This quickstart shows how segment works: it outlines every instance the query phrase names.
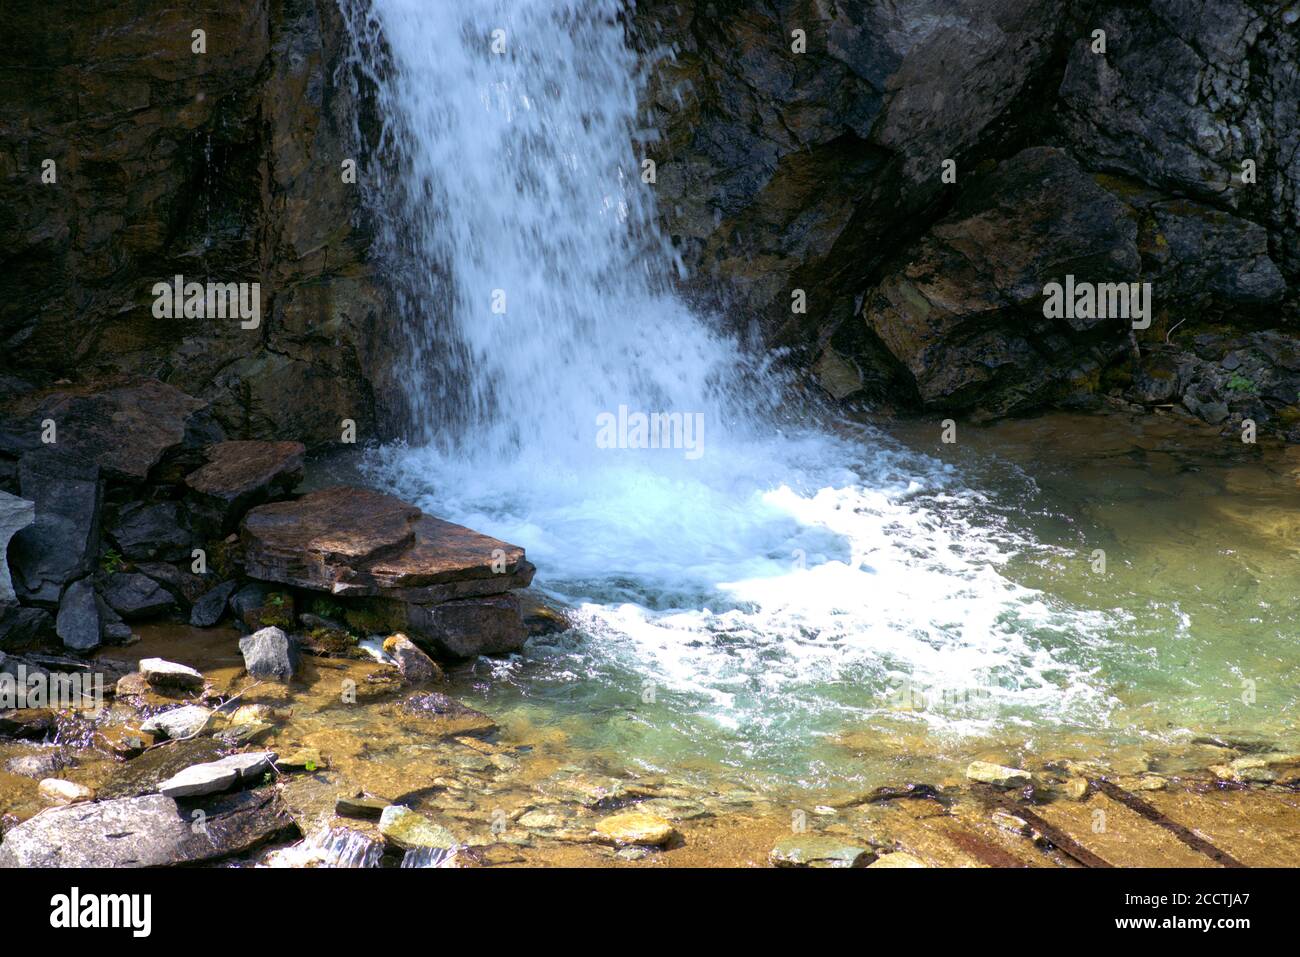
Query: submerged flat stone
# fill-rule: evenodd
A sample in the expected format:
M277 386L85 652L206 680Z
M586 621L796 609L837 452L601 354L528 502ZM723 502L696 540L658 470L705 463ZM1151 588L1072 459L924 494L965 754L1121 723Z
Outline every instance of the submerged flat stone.
M776 844L769 854L770 862L781 867L846 868L863 867L870 857L870 850L833 837L811 834L798 834L784 839Z
M533 571L522 548L424 514L416 507L384 493L340 485L314 492L294 501L272 503L252 509L245 517L241 533L246 571L251 577L349 597L383 597L422 603L497 594L529 584Z
M390 805L384 809L380 816L378 829L388 843L405 850L424 848L434 848L448 850L455 848L458 843L455 837L450 831L421 814L401 805Z

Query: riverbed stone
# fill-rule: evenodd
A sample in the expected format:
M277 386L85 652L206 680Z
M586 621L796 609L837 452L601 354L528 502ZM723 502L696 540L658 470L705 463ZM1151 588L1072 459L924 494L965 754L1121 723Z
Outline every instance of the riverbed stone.
M906 852L897 851L883 854L876 858L868 867L873 868L923 868L928 867L922 860Z
M93 800L95 795L93 789L77 783L63 779L55 778L45 778L39 782L38 789L41 796L50 803L61 805L68 805Z
M486 735L496 730L497 724L491 717L468 706L440 692L428 692L413 695L402 702L401 708L405 713L429 719L427 734L440 738L451 738L463 735Z
M212 522L214 533L225 535L234 530L241 516L252 507L288 495L301 479L306 448L302 443L291 441L276 442L241 440L217 443L205 449L206 464L185 477L195 512Z
M293 826L273 789L259 789L204 803L204 827L195 827L192 807L183 808L166 795L154 794L50 808L9 830L0 844L0 867L143 867L201 863L240 853L269 839L293 831Z
M4 766L9 773L39 780L48 777L69 766L71 762L65 753L56 749L43 749L9 759Z
M239 640L239 646L248 674L255 678L288 681L294 673L296 657L295 648L283 631L271 625Z
M271 752L238 753L212 762L190 766L158 784L158 792L171 798L192 797L222 792L240 783L254 780L273 768L275 754Z
M102 636L102 621L100 609L91 578L87 577L75 582L68 586L60 602L55 624L56 630L65 647L73 651L84 652L92 650L100 644Z
M418 508L386 494L356 487L338 486L312 492L294 501L268 504L253 509L245 516L241 535L247 572L251 577L349 597L380 596L414 602L440 602L456 598L497 594L529 584L534 568L525 560L524 549L422 513Z
M137 572L108 574L101 586L103 598L112 609L126 621L137 621L156 617L174 608L176 599L153 579Z
M983 761L975 761L970 763L966 771L966 777L971 780L1004 788L1016 788L1023 787L1032 783L1032 777L1029 772L1019 769L1007 767Z
M605 817L596 824L595 830L601 839L617 845L639 845L662 846L680 837L678 833L671 823L663 818L642 810L631 810Z
M219 584L202 595L193 605L190 616L190 624L196 627L212 627L218 623L225 611L230 598L234 593L238 585L237 581L231 580Z
M103 491L99 468L59 448L49 447L27 452L18 463L19 483L22 497L35 502L36 517L34 522L14 535L9 547L8 559L16 592L22 601L52 608L58 603L65 585L92 570L100 542L100 517Z
M378 820L386 808L390 806L390 802L379 798L365 796L339 797L335 805L335 811L339 816L371 820Z
M115 766L108 778L98 789L100 799L111 799L155 793L160 783L174 776L190 766L218 760L225 755L222 746L210 737L202 736L196 738L180 739L167 741Z
M458 841L450 831L421 814L402 805L390 805L383 810L379 819L379 830L388 843L405 850L420 848L437 848L449 850L457 846Z
M140 659L137 668L150 685L166 688L175 688L191 690L202 689L205 679L199 671L188 666L155 657Z
M772 848L768 859L778 867L845 868L863 867L872 854L869 849L835 837L813 834L796 834L783 839Z
M160 734L172 739L190 738L198 735L207 727L212 718L212 711L198 705L184 705L155 715L141 724L140 731L152 734Z
M441 680L443 676L442 669L412 641L403 634L399 633L389 636L383 643L383 651L393 659L404 679L412 684Z
M7 553L9 542L16 533L34 522L36 515L36 503L0 490L0 604L16 602L17 598L13 585L7 559Z
M401 602L388 599L367 599L370 605L384 608L385 618L435 655L449 660L459 660L484 655L506 654L521 649L527 637L520 600L514 593L447 601L437 604Z

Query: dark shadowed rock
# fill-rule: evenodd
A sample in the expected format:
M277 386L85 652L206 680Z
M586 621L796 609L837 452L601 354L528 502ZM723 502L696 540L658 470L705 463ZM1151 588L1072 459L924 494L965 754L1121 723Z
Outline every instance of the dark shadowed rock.
M123 506L118 513L115 521L107 530L108 534L117 545L124 557L136 561L178 561L190 559L193 537L184 524L179 505L174 502L141 503L135 502Z
M190 624L199 627L211 627L218 623L225 611L228 601L237 588L237 582L232 580L220 584L208 591L195 602L191 610Z
M136 572L128 573L116 573L106 577L101 586L103 597L112 609L128 621L140 620L158 616L172 609L175 604L173 596L150 577Z
M264 628L239 640L239 647L244 659L247 672L252 677L286 681L293 675L296 661L296 649L282 630L273 626Z
M250 576L344 596L380 596L424 602L498 593L528 585L534 571L521 548L424 514L419 509L383 493L343 486L317 491L292 502L275 503L255 508L245 517L242 532L246 570Z
M1092 53L1086 36L1075 41L1061 88L1064 123L1072 146L1090 166L1131 174L1164 191L1196 197L1268 226L1278 239L1284 265L1294 271L1300 264L1300 70L1300 32L1296 31L1295 12L1281 9L1287 5L1246 0L1219 0L1201 5L1175 0L1130 4L1109 0L1094 10L1089 27L1106 30L1108 48L1104 57ZM1257 183L1245 186L1240 179L1245 158L1256 162Z
M520 650L527 636L520 600L514 593L444 602L436 605L404 603L380 599L374 601L385 606L392 621L413 640L429 649L437 656L455 659L467 658L482 654L495 655Z
M0 867L142 867L200 863L244 852L272 838L294 832L294 827L274 791L260 788L196 804L188 801L183 805L160 794L101 801L49 809L8 831L0 848ZM203 826L196 826L195 809L203 809Z
M91 578L84 578L69 586L61 599L55 625L57 633L66 648L82 652L92 650L100 644L102 633L102 622L96 595Z
M14 590L6 556L9 542L16 533L34 522L36 513L34 502L0 491L0 604L16 602L16 594Z
M280 498L291 492L301 478L305 447L297 442L227 441L209 447L206 452L207 464L186 477L186 483L193 493L195 511L211 521L221 535L234 530L242 514L253 506Z
M91 570L98 549L102 485L97 467L55 448L42 448L25 454L19 464L19 481L23 496L36 503L36 521L13 536L9 551L9 560L16 590L23 601L52 607L58 602L65 584Z
M188 607L210 590L215 579L211 576L199 575L191 572L189 560L178 565L162 562L135 562L135 570L150 577L171 593L181 607Z
M53 629L53 620L49 612L40 608L20 606L12 603L0 603L0 648L13 647L32 640Z
M33 433L38 433L44 420L51 419L56 425L59 448L97 466L108 479L142 482L167 453L181 447L207 403L153 378L127 381L94 391L58 391L42 396L22 412L11 413Z
M1088 362L1117 353L1124 346L1130 323L1123 318L1049 319L1043 316L1044 285L1066 281L1067 274L1091 283L1137 281L1142 265L1136 244L1137 230L1128 208L1058 150L1034 147L1007 161L966 193L953 213L935 226L868 298L863 311L868 330L906 371L907 382L924 406L1003 414L1036 404L1066 385Z

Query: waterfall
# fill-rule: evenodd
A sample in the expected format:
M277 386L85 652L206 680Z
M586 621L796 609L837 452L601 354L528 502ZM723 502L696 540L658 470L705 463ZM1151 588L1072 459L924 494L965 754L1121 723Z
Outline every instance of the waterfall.
M365 174L380 222L383 255L402 278L403 308L411 339L404 373L422 438L490 462L537 447L564 457L588 457L597 447L597 417L630 411L704 416L711 436L737 405L745 362L733 340L714 332L673 297L670 283L681 264L657 226L653 186L642 181L642 157L653 134L638 118L641 71L626 34L621 0L343 0L364 71L375 85L384 125L381 153Z

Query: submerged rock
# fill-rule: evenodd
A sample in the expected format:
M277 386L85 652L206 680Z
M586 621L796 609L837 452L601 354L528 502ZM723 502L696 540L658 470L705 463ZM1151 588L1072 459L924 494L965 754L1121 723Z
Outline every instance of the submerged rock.
M335 811L339 816L363 819L378 820L386 808L390 806L390 802L378 798L362 796L338 798L335 805Z
M411 696L402 703L402 709L408 713L432 719L433 725L430 733L439 737L454 737L462 735L484 735L496 730L496 722L490 717L440 692L429 692Z
M868 868L926 868L926 864L918 858L905 852L895 852L883 854L870 864Z
M769 855L770 862L781 867L850 868L865 866L871 855L870 850L833 837L811 834L798 834L785 838L774 846Z
M0 867L142 867L200 863L240 853L276 836L293 830L293 825L272 789L244 792L206 804L200 824L192 809L181 809L173 799L157 794L50 808L9 830L0 844Z
M43 750L37 752L12 758L5 764L5 769L10 773L39 780L58 772L69 766L70 760L63 752L56 750Z
M640 845L661 846L667 844L680 836L671 823L662 818L642 810L631 810L604 818L596 824L595 830L601 839L619 845Z
M239 646L248 674L254 678L287 681L294 674L296 655L292 643L281 629L271 626L240 639Z
M971 780L1004 788L1014 788L1023 787L1032 783L1032 777L1028 771L1006 767L982 761L974 761L967 768L966 777Z
M421 848L454 849L459 843L450 831L421 814L401 805L390 805L383 810L379 819L379 830L387 842L405 850Z

